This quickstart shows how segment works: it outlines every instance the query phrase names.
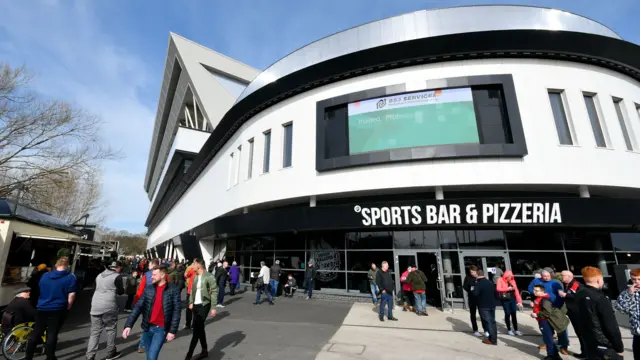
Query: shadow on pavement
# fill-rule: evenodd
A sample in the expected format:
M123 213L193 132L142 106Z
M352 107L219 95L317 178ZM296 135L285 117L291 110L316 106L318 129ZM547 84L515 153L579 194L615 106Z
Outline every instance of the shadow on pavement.
M235 297L231 299L226 301L225 303L224 301L224 305L227 306L234 303L235 302L239 301L242 298L240 297Z
M524 343L518 342L503 336L504 337L499 337L498 341L502 342L506 345L510 347L514 348L526 354L536 357L540 357L540 351L537 345L530 342Z
M223 335L216 341L213 347L209 352L209 358L214 360L218 360L223 359L225 354L223 350L229 347L235 347L243 341L247 336L241 331L235 331L230 333Z

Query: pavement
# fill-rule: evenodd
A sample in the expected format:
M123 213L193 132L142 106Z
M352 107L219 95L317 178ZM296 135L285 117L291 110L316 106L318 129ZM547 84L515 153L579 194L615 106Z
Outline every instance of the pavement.
M255 293L248 292L232 297L227 297L225 309L218 309L218 314L213 320L209 320L206 327L210 360L229 359L336 360L408 358L415 359L541 359L545 354L536 347L542 343L536 321L528 316L528 312L519 313L518 320L524 337L507 336L502 310L496 310L499 334L498 346L487 346L473 336L469 322L469 312L457 308L452 314L429 308L430 317L419 317L411 313L395 310L394 315L400 320L396 322L379 322L377 315L377 310L370 304L317 300L279 298L273 307L266 302L254 307ZM59 338L57 355L59 360L82 359L85 354L89 331L89 306L92 292L82 292ZM191 336L190 332L181 330L174 341L164 345L159 359L175 360L184 358ZM128 339L118 338L118 348L123 354L125 360L144 360L145 356L136 352L140 334L139 320ZM622 330L627 358L632 358L631 348L632 338L627 328ZM103 359L106 355L104 334L97 359ZM571 337L571 351L580 351L576 337ZM121 332L127 313L120 316L118 332ZM576 333L570 327L570 334Z
M412 313L394 310L394 316L400 320L396 322L380 322L377 316L377 309L368 304L354 304L340 328L317 356L315 360L342 360L365 359L370 360L396 358L464 360L471 359L541 359L547 354L538 350L538 345L543 344L536 320L529 316L530 310L518 314L519 330L525 334L521 337L509 336L504 321L504 314L499 308L496 312L498 331L498 346L485 345L473 335L469 320L469 312L458 308L452 313L444 312L430 308L428 317L419 317ZM632 358L632 337L627 328L621 328L625 349L625 358ZM580 352L577 338L570 336L571 351ZM568 333L575 335L572 326ZM575 359L569 355L564 359Z
M226 307L218 310L217 316L212 320L208 320L206 328L210 359L246 359L313 360L341 325L351 306L350 303L329 302L299 299L278 298L274 307L265 302L258 306L253 305L256 293L249 292L239 295L226 297ZM92 293L88 291L80 294L71 314L59 337L57 356L58 360L84 359L90 329L89 310ZM175 340L163 346L159 359L173 360L184 359L191 337L191 331L181 330ZM117 341L118 350L123 353L122 360L144 360L146 355L137 353L137 346L140 336L140 320L138 320L129 338L125 340L119 337ZM103 334L97 359L102 359L107 355L105 349L105 335ZM128 314L122 313L119 318L119 335ZM183 310L181 318L181 329L185 323ZM121 298L122 307L126 298ZM201 351L198 345L195 354Z

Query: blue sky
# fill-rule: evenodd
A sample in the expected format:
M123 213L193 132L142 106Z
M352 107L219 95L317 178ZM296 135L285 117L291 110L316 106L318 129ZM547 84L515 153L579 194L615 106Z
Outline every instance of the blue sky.
M33 85L40 93L70 101L103 118L105 122L104 135L113 147L123 150L126 159L105 164L104 195L109 205L104 211L109 227L132 231L143 231L149 203L143 188L143 184L149 147L170 31L174 32L259 69L263 69L278 59L308 43L335 32L367 22L415 10L473 4L517 4L559 8L592 18L612 28L627 40L640 44L640 26L637 17L637 0L594 1L590 0L538 1L522 1L386 0L333 0L311 1L247 0L89 0L0 0L0 61L16 65L26 64L37 78Z

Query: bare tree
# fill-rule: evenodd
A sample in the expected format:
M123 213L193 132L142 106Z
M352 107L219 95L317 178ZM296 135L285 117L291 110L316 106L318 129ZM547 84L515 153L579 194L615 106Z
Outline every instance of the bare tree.
M26 202L70 221L96 209L100 204L101 161L116 158L118 154L107 146L100 135L102 122L99 118L91 115L65 102L46 99L28 89L30 78L23 67L15 68L0 64L0 197L6 197L19 184L24 190L24 197Z

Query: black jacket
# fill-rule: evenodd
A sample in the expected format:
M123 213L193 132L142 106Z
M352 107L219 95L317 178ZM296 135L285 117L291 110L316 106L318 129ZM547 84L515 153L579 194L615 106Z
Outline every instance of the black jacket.
M215 272L214 275L216 280L216 284L220 287L224 287L226 283L228 275L227 271L228 270L221 266L215 268Z
M565 302L569 315L578 314L578 306L576 297L578 292L584 289L584 285L583 285L574 279L568 284L564 284L564 291L566 294L565 298Z
M316 277L316 268L314 267L307 267L305 271L305 276L304 274L305 280L315 279L314 278Z
M598 358L598 346L612 349L618 353L624 352L624 345L622 341L621 335L610 300L604 294L600 289L585 285L582 289L575 294L575 298L585 344L586 350L586 354L590 360Z
M381 270L377 272L375 284L376 283L382 293L383 289L388 294L392 294L394 291L394 284L392 276L390 272L388 271L386 272Z
M5 307L2 318L2 329L6 332L11 330L14 326L28 322L35 321L36 309L29 300L21 297L16 297Z
M467 292L468 298L469 303L477 303L477 301L476 297L473 292L474 288L476 284L477 280L476 278L470 275L467 275L464 280L463 287L463 289Z
M472 292L476 298L476 302L479 309L495 309L496 305L496 293L495 284L491 281L486 278L479 278L476 283Z
M278 264L274 264L270 269L270 279L279 281L281 273L281 266Z
M178 334L181 312L181 307L180 292L172 283L167 283L166 287L163 292L163 306L165 321L165 333ZM124 328L132 328L138 317L142 314L142 327L143 331L148 331L150 318L156 293L156 285L146 286L143 293L129 317L127 318Z

